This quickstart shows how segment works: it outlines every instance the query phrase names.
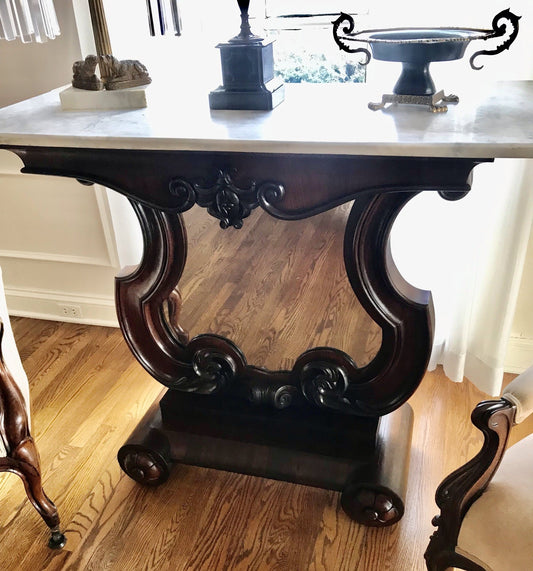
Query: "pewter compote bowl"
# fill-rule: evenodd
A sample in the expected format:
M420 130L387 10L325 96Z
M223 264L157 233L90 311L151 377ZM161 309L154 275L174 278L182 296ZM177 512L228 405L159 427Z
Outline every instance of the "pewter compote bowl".
M429 71L430 62L435 62L457 60L462 58L470 42L476 40L503 39L494 48L476 51L470 58L470 66L477 71L484 66L475 66L474 60L481 55L496 55L509 48L518 35L520 17L514 14L507 9L499 13L493 18L492 29L456 28L399 28L367 30L354 33L355 25L353 18L343 12L333 24L333 35L336 43L342 50L351 53L364 53L366 58L362 65L367 65L373 57L378 60L402 63L402 71L392 93L383 95L381 103L369 103L369 107L374 110L381 109L390 103L427 104L432 112L447 112L447 103L457 103L460 99L454 95L445 95L443 90L437 92ZM360 43L367 43L371 50L359 46Z

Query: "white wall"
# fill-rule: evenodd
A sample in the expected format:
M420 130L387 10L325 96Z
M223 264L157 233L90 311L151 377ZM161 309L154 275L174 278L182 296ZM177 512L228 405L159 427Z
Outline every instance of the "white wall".
M0 107L46 92L54 88L69 82L72 74L72 64L80 55L80 50L78 36L76 29L72 7L72 0L54 0L61 30L61 35L53 41L49 41L43 44L33 43L23 44L20 40L6 41L0 41Z
M71 179L19 174L22 163L18 157L7 151L0 151L0 258L10 313L17 315L103 324L116 324L114 304L114 280L119 265L111 216L105 189L96 186L86 187ZM43 44L24 44L18 40L0 42L0 105L4 106L50 90L70 82L73 62L82 56L74 16L72 0L54 0L61 30L61 37Z

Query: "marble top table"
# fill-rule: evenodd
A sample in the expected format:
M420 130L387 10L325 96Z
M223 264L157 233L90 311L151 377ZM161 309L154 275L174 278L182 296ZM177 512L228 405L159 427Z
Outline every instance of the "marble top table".
M395 267L389 251L390 230L399 212L418 192L431 191L455 201L470 191L470 174L477 164L501 157L533 157L533 82L508 82L464 91L460 103L437 115L419 107L403 106L375 112L366 107L376 97L367 86L287 86L285 102L270 112L208 110L207 93L151 89L147 109L130 111L62 112L57 90L0 110L0 148L11 150L23 160L24 172L72 177L86 183L100 183L130 198L144 236L144 256L138 268L116 280L116 303L119 322L128 345L144 368L169 389L118 453L121 466L134 480L153 485L166 480L171 462L196 464L283 479L342 491L341 506L353 518L367 526L393 525L403 514L413 412L406 403L425 374L432 346L433 320L430 293L407 285ZM178 323L182 300L177 287L187 256L186 232L180 213L196 205L207 209L223 228L241 228L256 208L288 221L312 216L353 199L344 237L344 263L351 287L370 317L382 328L382 344L372 362L360 368L348 354L331 347L310 348L296 359L291 370L272 371L252 366L232 339L206 333L191 339Z
M62 111L57 90L5 108L0 110L0 144L130 149L288 153L312 153L365 155L482 157L533 157L533 82L502 82L466 89L458 105L450 105L447 113L434 114L413 106L395 107L383 113L368 110L366 103L376 96L366 85L287 85L286 101L271 112L253 111L209 111L206 93L149 88L149 107L143 110L94 112Z

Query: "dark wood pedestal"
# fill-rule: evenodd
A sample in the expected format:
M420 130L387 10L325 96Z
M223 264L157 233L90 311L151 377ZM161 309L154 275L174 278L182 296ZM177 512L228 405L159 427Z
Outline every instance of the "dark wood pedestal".
M121 467L133 479L145 485L159 485L167 479L172 463L180 463L208 467L270 478L341 491L343 508L350 517L368 526L384 526L396 523L403 514L413 420L412 408L407 404L381 419L355 417L308 407L292 410L278 410L241 402L230 398L218 398L167 391L151 408L118 454Z
M138 217L144 240L144 255L138 267L127 269L116 281L116 311L126 342L142 366L170 391L153 408L118 455L126 472L140 482L157 484L165 479L171 462L197 464L341 490L343 509L353 518L368 525L390 525L402 516L412 421L410 410L405 404L419 384L427 368L433 337L431 293L410 286L399 274L390 255L389 235L396 216L412 198L422 191L436 191L446 200L460 199L469 191L471 170L485 158L362 156L276 153L166 151L3 146L16 153L26 165L22 172L68 176L82 181L99 183L128 196ZM196 205L205 208L223 228L241 228L257 206L273 216L288 221L309 217L353 200L344 235L344 263L350 285L365 310L382 330L382 344L373 361L360 368L348 354L331 347L315 347L298 356L291 370L272 371L252 366L234 341L215 334L201 334L191 339L178 322L182 303L177 286L186 262L187 238L181 213Z

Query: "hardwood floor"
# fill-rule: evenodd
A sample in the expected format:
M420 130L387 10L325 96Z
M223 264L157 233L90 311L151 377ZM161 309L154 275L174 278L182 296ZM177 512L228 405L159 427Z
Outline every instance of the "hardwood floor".
M14 318L13 327L31 386L33 433L40 451L46 492L59 508L68 545L59 553L46 548L47 529L27 500L20 479L12 474L0 474L0 570L213 570L414 571L424 569L423 554L432 531L431 520L436 511L432 496L440 479L477 451L481 439L468 421L471 410L484 396L469 383L453 384L439 370L427 374L410 402L416 412L405 517L395 527L378 530L360 527L342 513L337 492L190 466L175 467L168 482L156 489L140 487L121 472L115 454L162 389L134 360L117 329ZM237 340L256 364L282 368L309 345L333 344L353 353L359 363L367 362L379 345L380 334L359 307L345 280L339 249L338 229L347 212L345 207L315 218L315 223L291 223L291 236L284 235L286 224L254 215L245 221L249 231L231 234L234 251L223 248L212 221L197 216L190 236L194 246L183 282L184 322L195 332L214 329ZM247 268L234 263L235 253L258 247L257 240L263 240L263 253ZM284 258L279 248L293 245ZM323 286L323 275L330 280Z

